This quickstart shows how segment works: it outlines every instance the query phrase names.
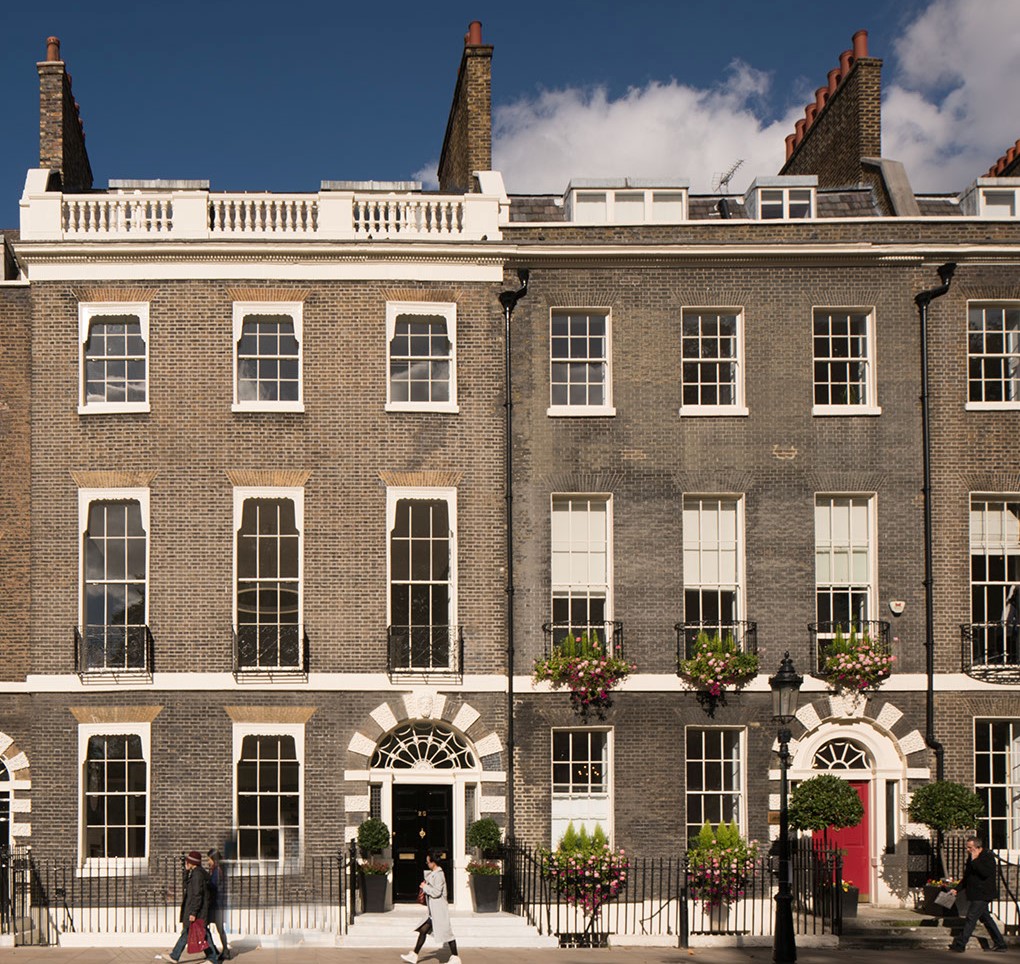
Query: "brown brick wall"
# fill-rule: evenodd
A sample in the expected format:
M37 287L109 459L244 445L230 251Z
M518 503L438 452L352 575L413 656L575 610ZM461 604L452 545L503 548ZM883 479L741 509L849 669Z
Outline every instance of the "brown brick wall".
M441 191L452 193L470 192L477 189L474 183L473 172L491 170L491 62L493 49L491 45L466 45L459 70L439 164L438 178Z
M859 58L846 78L834 92L780 172L785 175L818 175L820 188L860 183L863 178L861 157L881 157L881 59Z
M46 61L38 64L40 83L40 167L60 172L62 188L67 191L87 191L92 187L93 179L78 108L72 92L70 78L62 61Z
M29 288L24 287L0 287L0 418L0 545L2 552L0 571L0 589L4 602L0 612L0 680L23 680L29 668L30 556L31 515L30 510L30 329L31 307Z

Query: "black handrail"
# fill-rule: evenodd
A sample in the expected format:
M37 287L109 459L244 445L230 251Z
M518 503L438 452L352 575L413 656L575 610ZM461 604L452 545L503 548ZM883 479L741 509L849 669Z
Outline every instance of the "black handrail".
M757 625L755 621L743 620L732 620L715 622L679 622L674 625L677 643L677 667L682 661L693 657L698 638L703 631L711 638L717 637L723 641L730 638L740 652L757 653Z
M75 671L80 678L95 675L134 674L151 676L154 671L154 643L152 634L148 625L87 625L83 630L75 625L73 630Z
M455 625L411 626L389 625L387 629L387 671L390 676L436 674L459 674L463 672L464 635L463 627Z
M307 630L304 626L293 624L271 625L243 625L232 629L232 666L235 677L249 674L266 675L295 675L307 677L310 671L310 645Z
M970 674L974 670L991 674L1001 670L1020 671L1020 623L1013 620L967 623L961 625L961 660L963 672Z

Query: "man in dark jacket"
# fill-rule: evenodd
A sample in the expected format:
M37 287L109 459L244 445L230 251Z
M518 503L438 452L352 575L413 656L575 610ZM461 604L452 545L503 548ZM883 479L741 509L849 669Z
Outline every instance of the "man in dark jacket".
M178 962L187 945L190 926L196 920L207 921L209 909L209 889L208 876L202 866L202 854L194 849L185 857L185 867L188 873L184 894L181 905L180 920L182 924L182 931L175 946L169 956L172 961ZM212 943L205 951L205 957L215 964L220 964L220 959Z
M1002 952L1007 951L1007 945L989 910L989 903L998 897L997 876L998 872L997 859L991 851L984 849L984 842L980 838L972 836L965 841L968 854L963 875L956 889L950 891L955 895L958 889L965 889L970 902L962 932L948 948L955 952L963 952L979 920L986 928L993 942L992 950Z

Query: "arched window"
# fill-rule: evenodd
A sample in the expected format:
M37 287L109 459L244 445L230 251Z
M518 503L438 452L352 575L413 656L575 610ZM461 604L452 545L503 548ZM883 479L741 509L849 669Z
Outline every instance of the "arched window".
M381 740L372 757L370 767L388 769L474 769L477 765L474 755L464 739L449 728L438 724L423 722L402 725Z
M813 763L813 768L819 770L863 770L870 769L871 765L870 759L866 750L854 741L846 739L837 739L829 742L824 745L816 752Z

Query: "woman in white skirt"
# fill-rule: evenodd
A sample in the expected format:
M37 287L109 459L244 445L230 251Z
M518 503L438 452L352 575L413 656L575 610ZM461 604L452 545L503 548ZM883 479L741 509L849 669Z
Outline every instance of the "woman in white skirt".
M427 868L419 890L425 895L429 916L416 928L418 936L414 950L402 955L401 959L411 964L416 964L420 951L429 933L439 944L448 943L452 953L448 964L461 964L450 922L445 874L438 862L439 853L431 849L427 855Z

